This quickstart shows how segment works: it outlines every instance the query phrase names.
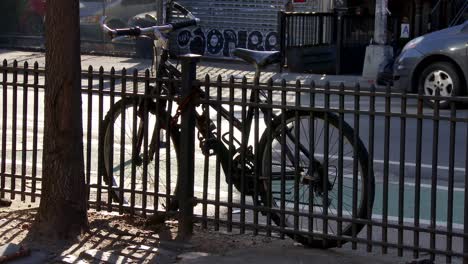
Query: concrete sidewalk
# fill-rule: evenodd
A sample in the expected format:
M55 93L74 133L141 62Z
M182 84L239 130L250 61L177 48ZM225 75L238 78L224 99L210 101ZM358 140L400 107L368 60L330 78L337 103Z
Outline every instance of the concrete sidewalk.
M389 264L408 263L402 258L396 258L388 256L378 256L370 254L368 255L360 254L355 251L350 253L350 250L342 249L318 250L320 249L305 249L300 247L290 246L275 246L274 242L272 245L264 248L243 249L230 251L222 255L218 255L188 254L180 255L184 258L177 263L186 264L237 264L241 263L264 264L303 264L307 263L314 264L361 264L365 263L380 264Z
M375 82L361 77L362 76L344 75L332 75L310 74L290 73L286 71L279 74L277 64L269 67L262 73L261 82L265 82L270 78L276 83L280 83L283 79L290 83L294 83L297 81L307 85L314 81L318 85L324 85L327 81L333 86L337 86L342 83L349 88L353 88L358 82L363 89L367 89ZM252 65L238 61L234 61L202 60L199 64L197 75L199 79L204 79L207 73L214 81L220 74L224 81L233 76L238 80L245 76L252 80L254 76L254 69ZM90 65L96 71L102 66L106 72L110 71L113 66L118 73L123 68L127 68L127 72L131 72L134 68L142 72L151 67L151 60L122 57L115 57L91 55L81 55L82 66L82 70L86 71ZM11 66L14 60L18 61L19 67L23 66L24 62L28 62L29 67L33 67L33 63L37 61L40 67L44 67L45 63L45 54L41 52L23 51L0 49L0 58L2 61L6 59Z

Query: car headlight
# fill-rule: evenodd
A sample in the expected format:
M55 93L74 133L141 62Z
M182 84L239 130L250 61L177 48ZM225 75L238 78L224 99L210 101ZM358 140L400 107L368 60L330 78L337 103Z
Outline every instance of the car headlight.
M403 51L414 48L425 38L422 36L420 37L416 38L407 43L403 49Z

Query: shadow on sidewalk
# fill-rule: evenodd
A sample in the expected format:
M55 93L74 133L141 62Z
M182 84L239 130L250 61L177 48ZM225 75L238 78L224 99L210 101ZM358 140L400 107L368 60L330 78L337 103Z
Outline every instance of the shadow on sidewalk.
M30 231L38 208L31 209L19 210L4 212L0 211L0 246L10 244L20 245L31 250L31 255L20 259L29 263L44 263L44 259L48 263L77 263L81 260L85 260L89 263L125 263L129 262L142 263L173 263L180 252L176 243L170 250L159 248L161 241L172 241L177 233L177 222L169 221L153 224L138 216L120 215L112 213L90 211L88 215L89 223L89 231L76 240L64 240L58 241L45 238L32 236ZM38 253L42 258L37 259Z

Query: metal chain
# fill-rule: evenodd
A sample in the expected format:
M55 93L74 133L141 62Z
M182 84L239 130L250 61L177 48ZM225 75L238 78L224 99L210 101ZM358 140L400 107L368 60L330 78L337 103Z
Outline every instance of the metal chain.
M171 120L171 124L170 122L171 127L174 127L178 122L178 120L182 113L185 109L188 104L192 101L192 99L198 95L198 89L196 89L180 103L173 118Z

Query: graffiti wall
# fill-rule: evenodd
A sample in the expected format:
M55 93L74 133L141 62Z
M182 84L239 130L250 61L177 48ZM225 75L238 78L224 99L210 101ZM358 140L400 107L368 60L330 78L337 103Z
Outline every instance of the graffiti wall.
M245 48L264 51L278 50L279 46L278 36L277 32L270 32L252 31L228 29L213 29L203 30L200 28L196 28L191 30L183 30L178 32L176 40L178 50L182 52L187 52L210 56L232 57L232 50L235 48Z
M173 54L194 53L202 54L207 57L216 57L231 58L233 48L245 48L270 51L279 49L280 42L278 38L278 11L285 10L288 0L215 0L199 0L195 1L191 0L178 0L178 2L192 12L200 21L198 27L180 31L171 36L171 50ZM293 2L295 11L308 12L328 12L332 7L333 0L308 0L300 2ZM170 14L167 16L175 21L179 19L178 14Z

